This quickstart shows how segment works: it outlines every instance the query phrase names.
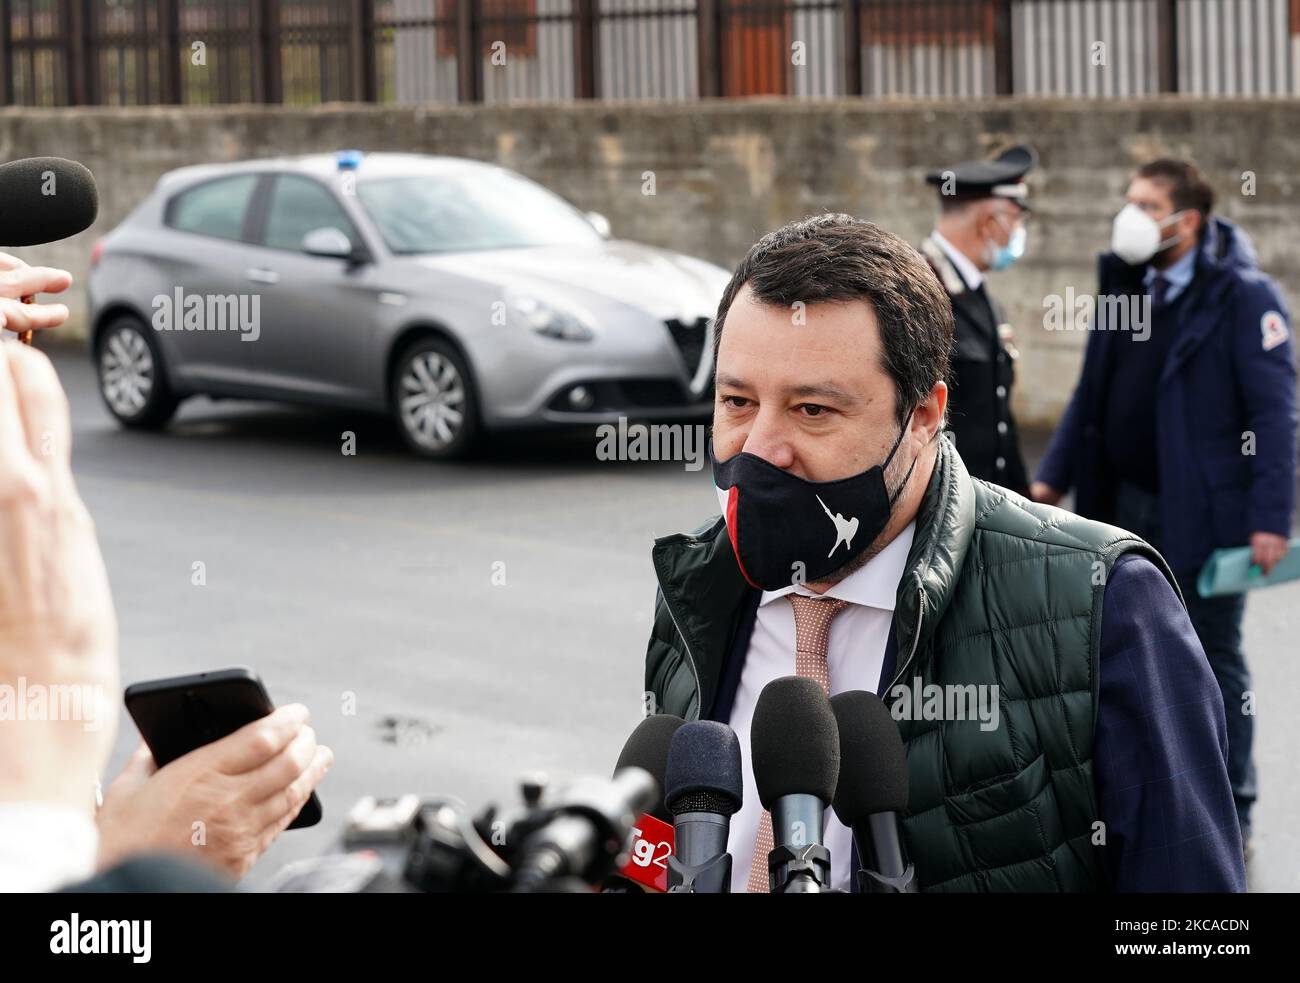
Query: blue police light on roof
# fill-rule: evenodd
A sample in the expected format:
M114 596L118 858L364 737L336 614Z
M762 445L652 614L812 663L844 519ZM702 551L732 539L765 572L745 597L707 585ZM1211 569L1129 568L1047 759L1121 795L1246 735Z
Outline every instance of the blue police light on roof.
M341 150L336 153L336 162L338 170L355 170L360 164L364 155L362 151L358 150Z

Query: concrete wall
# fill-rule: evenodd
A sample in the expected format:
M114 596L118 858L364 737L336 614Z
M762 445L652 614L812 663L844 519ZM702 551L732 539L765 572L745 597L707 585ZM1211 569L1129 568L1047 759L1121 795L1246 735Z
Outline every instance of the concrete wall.
M499 162L542 182L581 207L606 213L617 236L669 246L732 267L760 235L786 221L823 210L842 210L871 219L916 243L930 228L934 203L924 171L1018 141L1033 142L1043 166L1030 177L1034 207L1027 259L994 280L994 291L1008 309L1022 355L1016 407L1026 424L1054 423L1073 385L1084 338L1080 332L1050 332L1043 327L1044 297L1095 289L1095 255L1105 242L1133 165L1160 154L1192 155L1206 169L1221 195L1221 212L1242 222L1254 239L1264 267L1281 282L1294 308L1300 279L1300 173L1300 102L1281 100L1190 101L1154 98L1140 101L1018 101L939 103L766 100L670 104L523 105L469 108L330 106L309 110L251 107L188 109L0 110L0 160L47 154L79 159L97 175L102 216L93 230L62 243L20 253L29 260L67 267L83 281L94 238L120 221L167 169L186 164L352 147L460 155ZM76 294L69 334L84 331L85 297ZM1245 171L1254 175L1254 195L1243 193ZM642 194L649 172L654 174L655 195Z

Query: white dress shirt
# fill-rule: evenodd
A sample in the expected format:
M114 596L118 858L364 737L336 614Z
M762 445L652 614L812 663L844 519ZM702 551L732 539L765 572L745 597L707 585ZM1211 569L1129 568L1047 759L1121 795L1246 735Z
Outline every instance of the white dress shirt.
M45 892L90 877L95 870L98 847L98 832L94 823L87 815L71 808L36 802L2 802L0 806L0 893L19 892Z
M982 283L984 276L977 266L963 253L954 246L937 231L933 231L930 237L943 251L954 264L969 290L976 290Z
M831 622L827 657L832 695L857 689L877 693L900 580L904 572L916 528L911 522L888 546L859 569L820 596L802 585L763 592L729 721L741 744L744 784L742 808L731 817L728 850L733 858L732 893L745 893L762 807L758 797L749 753L752 716L761 690L774 679L795 674L795 625L792 605L783 598L790 593L836 598L851 602ZM823 842L832 854L832 887L849 891L852 834L827 808Z

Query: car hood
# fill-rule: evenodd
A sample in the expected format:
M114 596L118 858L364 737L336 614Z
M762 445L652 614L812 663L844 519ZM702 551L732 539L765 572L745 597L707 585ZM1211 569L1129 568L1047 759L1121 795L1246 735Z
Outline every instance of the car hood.
M523 291L534 285L550 297L558 290L590 300L598 298L639 308L657 319L712 317L731 274L717 265L668 250L623 240L609 240L590 246L546 246L412 257L421 266Z

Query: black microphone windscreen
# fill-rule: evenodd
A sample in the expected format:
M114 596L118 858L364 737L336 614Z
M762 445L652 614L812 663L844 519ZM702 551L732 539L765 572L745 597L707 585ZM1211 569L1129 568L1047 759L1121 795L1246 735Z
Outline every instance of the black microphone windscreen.
M98 214L98 193L93 176L89 170L77 162L57 157L35 157L0 164L0 246L16 247L43 244L63 239L83 231L94 222Z
M754 774L760 800L769 812L780 797L792 794L813 794L829 805L834 796L840 767L840 755L838 729L828 698L818 682L807 677L787 676L771 681L760 693L753 716L751 732L751 753Z
M625 767L635 767L642 768L653 776L661 790L666 787L666 771L670 745L674 734L686 722L680 717L669 714L658 714L647 717L640 722L626 742L615 767L615 774ZM655 807L648 812L665 823L671 823L671 816L661 795L656 801Z
M908 800L908 778L905 748L897 725L884 703L874 694L864 691L848 691L832 697L830 702L839 728L841 763L838 785L833 806L839 820L850 827L869 815L886 812L905 813Z
M665 780L665 800L671 814L676 815L684 812L707 811L731 815L739 809L743 800L743 777L739 739L729 725L715 721L693 721L685 724L673 735L669 750Z

